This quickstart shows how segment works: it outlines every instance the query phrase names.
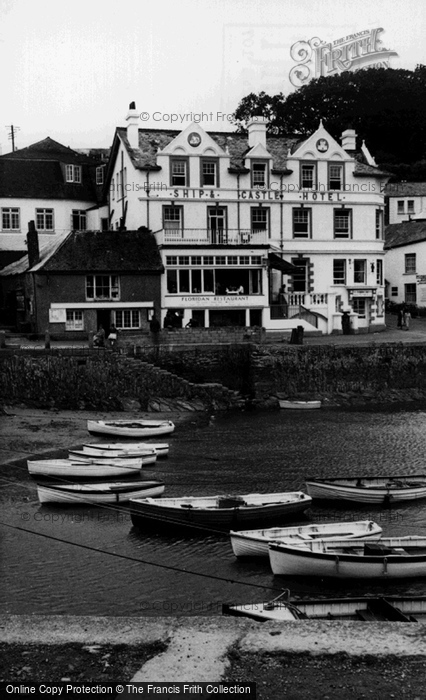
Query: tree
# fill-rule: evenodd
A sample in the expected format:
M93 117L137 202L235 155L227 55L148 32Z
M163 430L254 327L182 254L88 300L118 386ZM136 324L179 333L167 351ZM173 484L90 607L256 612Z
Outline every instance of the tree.
M371 68L354 72L347 71L331 76L314 79L286 97L281 93L272 97L262 92L257 95L251 94L241 100L233 116L237 122L246 121L251 114L261 113L270 119L269 131L273 133L305 136L315 131L322 119L326 128L334 138L339 139L343 130L354 128L360 140L364 140L377 162L397 165L402 163L409 164L426 159L426 131L425 116L426 94L426 66L420 65L413 71L402 69Z

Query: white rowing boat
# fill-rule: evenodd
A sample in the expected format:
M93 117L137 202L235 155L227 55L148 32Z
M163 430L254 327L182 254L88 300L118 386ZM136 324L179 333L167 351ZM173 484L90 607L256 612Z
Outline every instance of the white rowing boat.
M242 605L226 604L222 605L222 614L249 618L260 622L267 621L279 622L310 619L343 621L347 620L372 621L426 622L426 596L412 596L356 597L304 600L290 600L289 591L285 591L273 600L262 603L247 603Z
M109 462L113 460L119 459L125 462L132 459L136 459L141 460L142 467L151 464L155 463L157 459L157 455L156 451L151 449L151 450L140 451L139 454L131 453L126 453L125 451L115 450L99 451L94 454L90 454L83 450L69 450L69 458L75 461L90 462L95 460L99 462Z
M340 500L372 504L376 503L389 504L426 498L426 475L383 476L371 477L355 477L347 478L341 477L324 479L307 477L306 482L307 491L313 499L330 500Z
M269 544L269 557L272 570L275 575L286 576L315 576L319 577L376 579L409 578L426 575L426 536L382 538L379 542L367 542L363 540L312 540L297 544L290 541Z
M279 399L280 408L285 409L299 409L308 410L317 409L321 408L322 402L319 400L304 401L300 400Z
M271 528L252 530L245 530L236 532L230 531L232 549L236 557L268 557L269 552L268 547L270 542L292 541L296 543L319 538L334 538L379 540L383 529L373 521L360 521L321 523L312 523L305 525L281 528Z
M27 460L28 470L31 475L71 477L109 477L129 475L131 474L136 475L140 472L142 465L141 457L127 460L112 459L107 462L101 462L94 459L90 462L75 461L68 459L42 460Z
M88 420L87 426L89 433L107 435L112 435L131 438L133 439L141 437L153 437L172 433L176 427L172 421L132 419L133 420Z
M158 458L167 456L169 452L169 443L149 442L134 442L136 443L129 442L123 443L117 442L115 443L85 443L82 447L83 451L94 456L100 452L106 452L110 453L115 452L125 453L129 456L138 456L148 450L155 450Z
M146 481L135 480L127 482L93 483L75 484L53 484L41 483L37 484L37 490L40 503L69 503L85 505L89 504L114 503L114 504L128 502L130 498L160 496L165 490L164 483L159 481Z

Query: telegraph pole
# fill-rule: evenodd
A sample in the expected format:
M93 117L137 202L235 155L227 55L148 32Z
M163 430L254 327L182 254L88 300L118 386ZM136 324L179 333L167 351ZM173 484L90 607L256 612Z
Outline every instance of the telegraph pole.
M15 150L15 133L20 130L20 127L19 127L12 125L7 125L6 128L10 129L8 136L9 140L10 138L12 142L12 152L16 151Z

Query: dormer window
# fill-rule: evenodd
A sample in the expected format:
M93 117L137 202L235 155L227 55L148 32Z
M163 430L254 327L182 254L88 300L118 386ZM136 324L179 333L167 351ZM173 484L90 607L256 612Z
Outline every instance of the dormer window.
M216 160L208 159L202 159L201 164L201 187L219 187L218 176L218 163Z
M185 187L189 185L188 161L183 158L171 158L171 186L181 186Z
M302 163L300 171L300 185L302 189L316 189L316 163Z
M82 175L81 170L81 166L75 165L66 165L66 182L75 183L81 183L81 177Z
M251 175L251 184L252 188L268 188L267 162L252 162Z

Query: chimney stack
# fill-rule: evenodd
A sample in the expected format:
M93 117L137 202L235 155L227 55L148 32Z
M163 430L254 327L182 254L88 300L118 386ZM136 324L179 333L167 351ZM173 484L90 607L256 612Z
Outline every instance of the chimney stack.
M40 261L39 243L38 234L36 229L34 219L28 222L27 244L28 252L29 267L30 269Z
M138 131L139 127L139 113L137 112L135 102L131 102L129 106L129 110L126 117L127 125L127 138L132 149L136 149L139 148L139 135Z
M262 145L266 150L266 127L268 123L268 119L260 115L258 116L255 115L251 117L247 124L248 134L249 147L252 148L258 144Z
M347 151L356 151L356 133L354 129L347 129L342 133L341 140L342 144L342 148Z

